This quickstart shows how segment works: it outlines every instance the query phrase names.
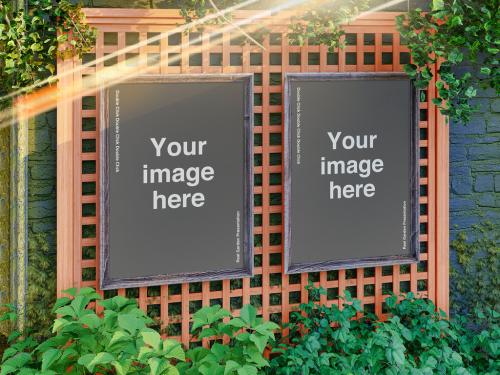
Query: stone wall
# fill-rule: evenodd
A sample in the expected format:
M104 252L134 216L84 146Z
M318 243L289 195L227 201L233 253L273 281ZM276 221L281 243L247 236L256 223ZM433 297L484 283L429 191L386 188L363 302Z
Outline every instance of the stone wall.
M28 288L26 297L27 307L26 313L28 326L35 327L37 332L42 335L47 334L52 317L48 308L55 300L56 264L56 155L57 148L56 131L56 112L55 110L39 116L29 122L29 148L28 171Z
M492 89L487 90L478 90L478 98L473 100L479 105L480 112L474 116L468 125L456 124L451 123L450 130L450 226L452 239L460 231L470 232L473 225L485 221L500 223L500 100Z
M10 197L10 130L7 126L6 128L0 129L0 304L10 303L10 253L9 249L10 227L10 205L9 203ZM8 326L4 323L0 325L0 334L6 334Z

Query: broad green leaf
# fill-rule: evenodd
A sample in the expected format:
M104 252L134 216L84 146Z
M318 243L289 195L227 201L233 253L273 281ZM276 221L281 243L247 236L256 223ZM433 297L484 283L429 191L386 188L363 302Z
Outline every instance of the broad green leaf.
M203 329L198 336L199 339L208 338L206 337L211 337L217 334L217 333L216 329L212 328L205 328L207 329Z
M244 365L244 366L238 369L237 370L238 375L256 375L258 374L258 370L256 367L249 365Z
M141 336L142 336L144 342L155 349L158 349L161 341L161 337L160 337L159 333L153 330L149 330L151 331L145 331L141 332Z
M150 367L151 373L150 371L150 375L160 375L163 371L164 366L166 361L164 359L156 358L152 358L148 360L148 363Z
M115 346L120 343L126 342L131 340L131 336L128 334L122 331L118 331L114 332L112 337L110 341L107 346L107 350L112 351L113 351L114 346Z
M14 369L20 369L32 360L31 355L27 353L21 352L17 354L8 359L4 362L2 364L2 370L1 374L6 374L10 372L4 372L4 367L10 367Z
M246 326L246 323L240 318L232 318L228 323L228 324L237 328L242 328Z
M69 296L75 297L77 293L77 288L70 288L62 291L64 292L62 293L66 294L71 295Z
M180 343L175 340L170 339L166 339L163 343L163 351L166 358L172 359L176 359L182 361L186 360L185 359L185 353Z
M89 314L82 316L79 320L81 323L87 326L91 329L94 329L100 326L101 322L100 318L96 315L97 314L92 313L90 314Z
M115 360L115 358L112 354L104 352L102 352L95 355L95 356L90 363L86 367L90 370L88 371L93 371L95 367L96 366L100 365L109 364Z
M212 345L211 352L216 357L218 361L222 360L228 353L230 350L230 348L228 346L220 344L216 342Z
M55 311L57 315L64 316L62 317L68 316L74 318L76 318L76 314L75 311L73 307L69 305L58 308L56 311Z
M54 312L59 308L63 306L64 306L68 305L71 301L71 299L67 297L61 297L63 298L58 298L53 307L52 312Z
M77 316L81 316L86 308L87 304L89 303L89 299L85 296L79 295L77 295L73 300L70 305L73 309L76 315Z
M252 327L255 323L257 313L256 308L249 304L244 306L243 307L240 311L240 317L248 326Z
M268 337L269 338L274 337L274 335L273 331L278 330L280 327L276 323L272 322L264 322L255 327L255 331L259 333Z
M42 363L41 370L44 371L48 370L52 364L60 358L62 353L60 349L48 349L47 351L43 353L42 358Z
M228 360L226 363L224 370L224 375L229 375L233 374L236 369L240 368L240 364L232 360Z
M52 329L53 334L54 333L58 331L65 326L68 322L66 319L61 318L57 318L54 322Z
M125 330L132 334L141 327L141 325L137 317L133 315L129 314L123 314L118 316L118 325Z
M122 362L118 361L114 360L116 361L112 361L111 364L115 369L116 373L119 375L126 375L127 373L127 369Z
M263 352L267 344L268 340L268 338L258 333L254 333L250 335L250 341L252 341L256 346L261 353Z

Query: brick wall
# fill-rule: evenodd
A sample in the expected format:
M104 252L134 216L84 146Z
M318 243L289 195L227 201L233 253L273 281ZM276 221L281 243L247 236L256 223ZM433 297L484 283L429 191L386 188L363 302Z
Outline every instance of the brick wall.
M492 89L487 90L478 90L478 98L473 100L479 105L480 112L474 116L469 124L465 125L452 123L450 129L450 225L452 238L460 231L464 230L470 232L471 226L483 221L488 221L500 223L500 100Z

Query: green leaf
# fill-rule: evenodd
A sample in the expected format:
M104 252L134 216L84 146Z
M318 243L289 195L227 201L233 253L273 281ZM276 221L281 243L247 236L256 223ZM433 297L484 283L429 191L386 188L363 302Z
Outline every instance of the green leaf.
M53 348L54 349L49 349L45 352L43 353L42 358L42 363L41 370L44 371L48 370L52 364L58 360L61 356L62 353L61 350Z
M71 301L71 299L67 297L61 297L63 298L58 298L55 303L53 307L52 312L54 312L59 308L63 306L64 306L68 305Z
M270 338L270 337L274 337L274 333L273 332L274 330L278 330L280 327L276 323L272 322L265 322L258 325L254 328L256 332L257 332Z
M199 339L201 339L214 336L217 334L217 330L213 328L205 328L207 329L203 329L198 336Z
M237 328L242 328L246 326L246 323L240 318L232 318L227 324Z
M77 295L73 300L70 305L73 309L76 315L77 316L81 316L86 308L87 304L89 303L89 299L85 296L79 295Z
M172 339L166 339L163 343L163 351L166 358L172 359L176 359L180 361L185 361L186 358L185 353L180 343Z
M480 71L482 74L489 75L491 74L491 69L488 67L483 67L485 66L481 67Z
M254 333L250 335L250 341L251 341L255 344L257 348L261 353L264 351L268 341L268 338L258 333Z
M238 375L256 375L258 374L258 370L256 367L249 365L244 365L244 366L237 369L237 371Z
M92 313L90 314L89 314L82 316L79 320L81 323L87 326L91 329L95 329L100 326L101 322L100 318L96 315L97 314Z
M469 86L466 90L465 93L466 97L471 98L476 96L477 94L477 90L473 86Z
M115 361L115 357L111 354L106 352L101 352L96 355L92 354L88 354L81 357L78 361L78 363L84 366L91 372L93 372L96 366L101 365L109 364L114 361Z
M148 361L151 370L150 374L153 375L160 375L163 371L164 368L167 362L163 359L157 358L150 358Z
M211 352L217 359L217 361L221 361L228 353L230 349L229 347L218 343L215 343L212 345Z
M145 331L141 332L141 335L145 343L155 349L158 349L161 341L161 337L158 332L157 332L153 330L147 330L149 331Z
M444 0L432 0L432 10L435 11L442 10L444 7Z
M73 297L75 297L77 293L77 288L68 288L70 289L63 290L63 292L61 293L67 294Z
M115 369L116 373L119 375L126 375L128 372L126 366L122 363L118 361L112 361L111 364Z
M131 340L131 336L123 331L117 331L113 333L113 335L106 348L107 348L108 351L114 351L114 347L121 343L125 343Z
M248 305L243 306L243 307L240 311L240 318L248 325L246 326L252 327L255 323L257 312L257 310L253 306L248 304Z
M123 314L118 316L118 323L119 327L127 331L132 334L136 332L141 326L141 325L137 317L133 315L129 314Z
M228 360L226 363L224 370L224 375L230 375L234 373L234 371L240 368L240 364L232 360Z

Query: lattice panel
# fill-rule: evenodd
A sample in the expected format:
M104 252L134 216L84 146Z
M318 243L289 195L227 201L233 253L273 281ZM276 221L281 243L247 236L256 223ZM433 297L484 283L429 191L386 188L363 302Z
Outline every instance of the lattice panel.
M394 27L394 13L381 13L361 19L346 27L346 48L331 52L324 46L310 44L303 46L289 45L286 22L269 26L270 32L262 37L263 50L257 45L241 43L233 34L225 33L221 42L196 53L185 52L183 45L196 40L200 34L175 34L156 43L144 46L98 66L104 68L127 59L139 58L139 64L159 64L151 73L254 73L255 83L254 169L255 177L254 196L255 276L251 278L121 290L103 293L107 296L118 294L137 298L140 306L157 320L159 329L188 345L191 340L189 334L190 314L204 305L219 304L237 314L242 305L251 303L258 307L262 317L278 322L288 322L291 312L308 299L305 287L309 280L327 289L327 295L321 297L321 303L338 305L340 296L347 290L363 302L365 309L384 315L384 300L390 293L415 292L434 300L438 299L436 272L447 273L447 263L437 264L437 252L442 259L447 259L447 248L436 249L436 194L437 182L436 124L440 119L431 101L435 94L432 86L420 94L420 209L422 260L419 264L321 272L287 276L282 273L283 169L283 93L283 73L288 72L400 71L409 58L408 51ZM58 290L71 286L98 286L99 242L98 236L99 218L99 96L85 96L68 106L59 106L59 127L72 124L69 134L59 135L60 144L69 136L70 149L60 147L59 166L59 241ZM98 58L175 27L181 20L176 12L103 9L88 9L88 21L99 29L95 52L84 57L84 61ZM81 74L61 80L60 84L75 84L81 80ZM80 62L59 62L60 72L71 68ZM83 75L93 75L96 67L84 69ZM446 310L446 297L437 303ZM448 294L447 285L440 286L441 293ZM210 44L210 39L203 39L202 44ZM448 227L444 221L440 230ZM238 12L237 18L246 15Z

